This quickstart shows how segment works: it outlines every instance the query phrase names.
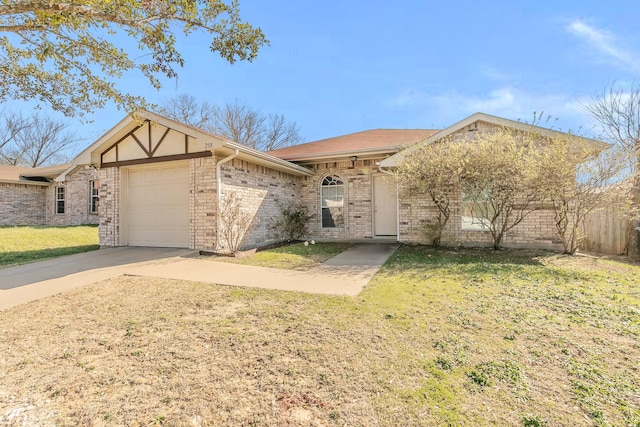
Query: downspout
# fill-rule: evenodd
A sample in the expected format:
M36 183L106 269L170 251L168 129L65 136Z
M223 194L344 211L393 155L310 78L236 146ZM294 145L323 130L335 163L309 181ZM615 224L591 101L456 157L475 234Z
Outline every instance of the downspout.
M396 184L396 202L397 232L397 241L400 242L400 210L399 189L399 185L397 179L395 180ZM391 172L382 168L382 166L378 165L378 170L383 173L391 176L395 175Z
M218 251L222 249L220 242L220 207L222 200L222 181L221 166L237 157L239 154L239 149L235 149L235 152L229 156L224 158L217 162L216 166L217 188L217 197L216 218L217 222L216 229L216 239L215 250Z

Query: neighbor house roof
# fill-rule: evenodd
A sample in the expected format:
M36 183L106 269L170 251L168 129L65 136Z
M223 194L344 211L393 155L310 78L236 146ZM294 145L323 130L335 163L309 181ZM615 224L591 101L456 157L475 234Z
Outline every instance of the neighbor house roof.
M502 127L510 128L527 132L532 132L539 135L553 138L562 137L570 134L569 133L541 127L525 123L478 112L440 131L434 133L424 140L424 143L430 143L444 138L477 122L482 122ZM399 152L383 160L378 164L382 167L394 167L402 163L405 157L415 150L418 145ZM600 146L604 149L607 145L603 142L587 138L572 135L573 137L583 139Z
M28 168L21 176L32 178L30 177L42 177L51 179L55 178L69 168L70 164L66 164L44 167L32 168Z
M374 129L316 141L270 151L267 154L286 160L292 161L309 160L353 155L372 154L387 152L396 152L405 146L417 143L438 132L438 130L422 129Z
M67 165L56 166L43 168L33 168L8 165L0 165L0 182L7 183L15 183L33 185L48 185L48 182L33 180L28 179L31 178L36 178L40 177L47 178L53 178L66 169Z

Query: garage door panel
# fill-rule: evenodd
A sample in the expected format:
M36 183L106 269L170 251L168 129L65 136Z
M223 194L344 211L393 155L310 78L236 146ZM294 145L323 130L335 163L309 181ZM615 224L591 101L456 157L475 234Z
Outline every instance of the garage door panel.
M137 170L130 170L128 178L128 222L129 246L189 247L189 167L170 168Z

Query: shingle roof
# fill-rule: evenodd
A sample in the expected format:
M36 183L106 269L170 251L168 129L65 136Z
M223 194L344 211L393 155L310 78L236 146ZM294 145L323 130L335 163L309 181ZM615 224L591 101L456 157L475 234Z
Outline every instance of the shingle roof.
M321 140L270 151L267 154L286 160L301 160L325 156L328 157L340 155L357 154L357 152L380 151L387 148L393 152L398 151L401 147L417 143L438 132L438 130L422 129L374 129Z

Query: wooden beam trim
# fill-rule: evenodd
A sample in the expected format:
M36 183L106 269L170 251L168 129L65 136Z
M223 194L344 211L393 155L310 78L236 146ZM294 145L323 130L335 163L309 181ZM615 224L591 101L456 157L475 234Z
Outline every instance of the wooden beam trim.
M209 151L205 151L203 152L199 152L175 155L164 156L129 160L112 162L104 163L101 166L102 168L130 166L134 165L156 163L172 161L184 160L196 158L207 157L211 157L212 153Z
M161 137L157 144L153 149L151 152L151 156L152 158L158 148L164 140L165 138L171 130L170 128L167 128L163 135Z
M117 141L109 147L104 151L100 154L104 154L106 153L119 144L124 140L135 132L143 126L148 120L136 127L131 131Z
M189 136L185 134L185 154L189 153L188 152L188 144Z
M148 123L148 147L149 157L151 157L153 156L152 145L152 128L150 120Z
M139 139L132 133L131 136L149 158L151 158L151 153L148 151L146 149Z

